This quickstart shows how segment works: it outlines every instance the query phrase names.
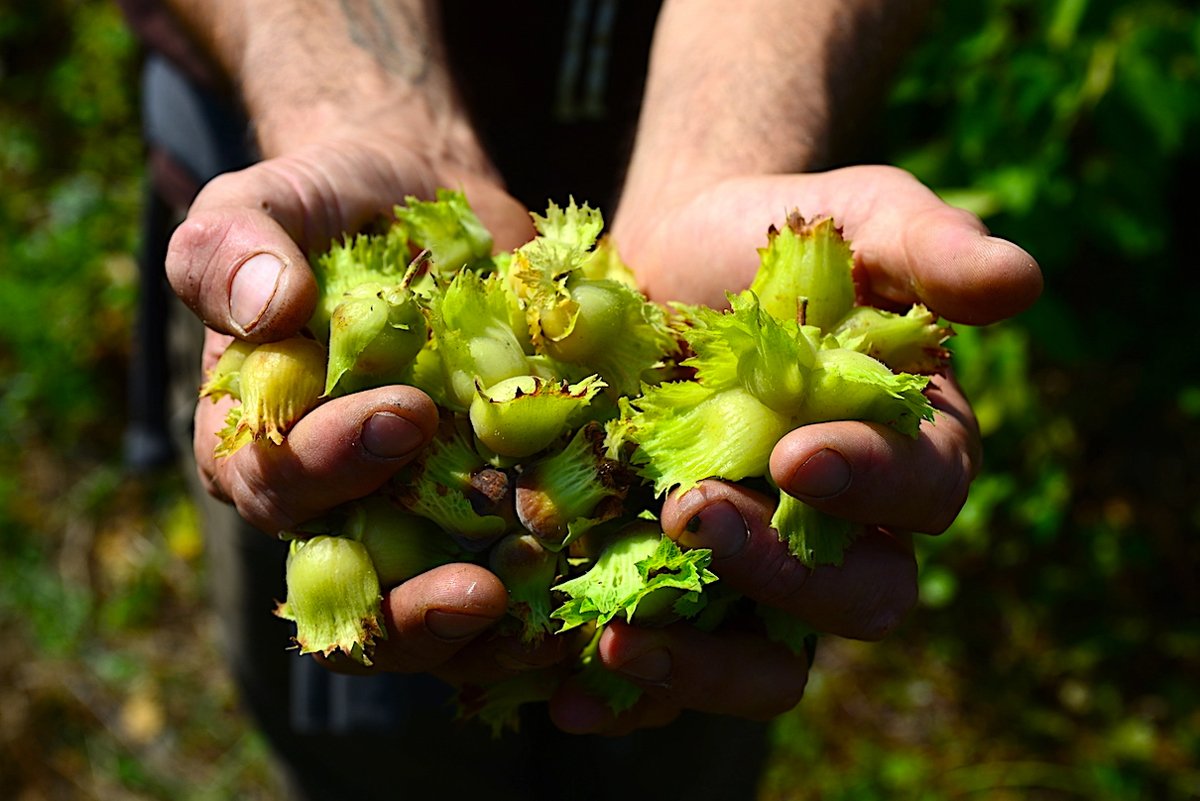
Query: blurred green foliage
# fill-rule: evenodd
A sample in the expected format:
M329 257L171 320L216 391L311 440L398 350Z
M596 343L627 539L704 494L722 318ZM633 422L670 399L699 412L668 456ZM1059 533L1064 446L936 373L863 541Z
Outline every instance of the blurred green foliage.
M139 197L140 151L136 121L135 45L110 7L93 3L19 3L22 8L4 13L0 36L4 57L4 101L0 108L0 174L4 174L4 190L0 198L0 236L6 244L0 283L0 373L3 383L0 437L6 453L29 437L47 437L64 447L86 443L83 433L111 411L113 387L121 383L121 359L133 286L132 253Z
M939 538L918 537L922 605L889 641L871 645L825 640L804 703L778 721L763 799L1189 799L1200 792L1200 367L1190 308L1200 286L1190 239L1200 157L1200 12L1195 5L1151 0L981 0L939 4L930 29L900 75L878 125L871 158L899 164L1034 254L1047 276L1046 294L1032 310L1000 326L960 329L953 342L958 376L972 399L985 440L986 465L953 529ZM0 624L8 636L0 660L0 784L16 798L268 798L263 747L237 715L232 689L216 670L205 618L195 516L174 475L146 482L124 474L120 454L143 157L136 119L138 51L111 4L97 0L15 0L0 16L0 597Z
M125 411L124 389L136 279L134 260L144 167L137 108L140 53L114 4L97 0L15 0L0 11L0 628L6 635L0 658L0 785L6 798L213 799L264 797L269 781L263 744L239 716L231 683L220 670L204 609L202 565L197 559L195 514L176 474L143 481L127 477L120 460Z
M961 328L953 342L958 377L972 400L985 440L985 467L954 527L940 538L918 537L922 607L889 642L869 648L826 642L806 701L778 725L778 746L765 794L770 798L919 799L998 798L1183 799L1200 797L1200 414L1200 353L1190 329L1199 283L1190 238L1200 164L1200 12L1194 4L1108 0L989 0L939 5L931 29L899 78L880 124L875 158L904 166L952 202L978 212L996 234L1020 243L1040 261L1047 287L1037 306L1013 321L988 328Z

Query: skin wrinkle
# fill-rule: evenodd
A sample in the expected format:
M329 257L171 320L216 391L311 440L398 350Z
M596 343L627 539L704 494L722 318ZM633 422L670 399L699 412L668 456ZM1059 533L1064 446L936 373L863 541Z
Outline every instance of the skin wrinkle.
M234 224L234 217L227 218L220 227L215 242L211 242L213 229L217 229L217 219L203 218L182 223L177 234L183 241L177 244L173 236L171 250L177 252L181 250L190 254L184 270L184 284L187 288L196 287L196 291L190 291L184 296L192 301L188 305L201 319L206 326L211 322L205 315L200 305L200 299L209 295L210 283L217 281L217 271L212 268L224 244L230 237ZM202 255L200 261L195 258L194 244L202 245ZM228 295L228 285L224 289Z
M812 572L785 552L780 552L777 557L770 560L773 570L769 578L759 575L763 568L761 559L756 562L757 567L755 584L760 589L755 593L759 599L771 605L786 609L785 604L791 604L803 590ZM684 515L683 519L690 520L704 507L723 500L732 503L745 519L745 512L720 485L709 482L703 482L692 492L698 492L702 500L693 502L688 505L696 508L696 512ZM800 577L795 586L784 592L769 589L780 585L787 586L787 581L781 578L786 571L794 574L797 570ZM713 571L720 574L720 565L744 558L744 548L737 553L720 560L714 560ZM748 537L763 536L773 536L770 530L762 533L748 532Z
M229 496L241 516L257 528L273 536L277 536L281 532L294 528L299 522L287 513L287 499L282 499L278 493L262 481L262 471L232 470L232 485L229 489Z
M415 672L426 668L428 659L423 658L423 644L414 647L413 640L426 636L433 637L426 623L425 617L432 608L424 609L419 618L424 631L416 638L407 635L407 627L401 627L394 608L397 604L392 598L397 594L395 590L389 592L382 606L385 628L388 634L386 649L376 649L377 663L386 669L406 672ZM412 612L401 603L401 614ZM377 657L383 657L382 664Z
M765 675L757 675L752 678L767 688L765 692L743 692L740 696L731 697L723 690L738 683L730 680L740 674L740 666L736 660L719 659L698 661L693 658L672 661L673 665L694 666L699 668L676 675L674 667L668 681L660 683L638 682L656 696L676 706L700 706L713 712L729 714L736 710L738 714L754 719L767 720L792 707L799 701L807 681L807 670L797 670L796 660L790 653L777 646L771 645L767 649L775 651ZM731 650L762 649L762 642L756 636L743 633L741 639L727 643ZM706 651L708 635L689 634L682 646L685 651ZM793 678L798 675L800 679L799 686L784 694L779 693L781 684L794 685ZM743 706L745 694L756 698L759 704L753 709ZM787 663L787 670L780 662L781 655ZM656 641L655 647L666 647Z
M815 571L806 567L785 550L779 557L773 560L775 569L769 579L759 584L760 589L756 594L760 601L774 607L785 610L795 610L803 607L803 598L810 578ZM791 577L799 574L801 578L797 581Z
M862 600L861 608L853 615L858 619L870 621L864 628L862 639L869 641L877 641L883 639L900 624L912 606L912 602L901 605L893 602L892 593L884 590L891 585L884 582L878 582L873 585L876 591L870 598ZM915 602L915 596L911 601Z
M358 184L340 186L348 192L341 198L346 201L345 205L337 208L327 213L325 219L343 217L348 211L352 212L366 206L364 196L369 190L380 191L372 185L376 179L380 178L383 171L371 163L367 159L359 160L352 157L332 162L337 169L331 171L335 175L342 175L344 166L346 172L362 179ZM456 132L454 128L454 120L441 113L432 116L424 133L428 133L434 141L430 142L430 147L442 152L451 144ZM293 142L303 142L306 136L311 142L313 136L320 136L329 139L328 134L332 133L343 133L354 126L363 122L362 115L355 119L347 121L340 127L324 124L330 121L328 117L319 119L320 125L304 131L294 130L285 137L283 133L279 132L283 142L290 137ZM750 121L755 124L750 126L753 136L772 136L776 137L787 135L787 120L780 119L776 125L766 125L764 116L751 116ZM429 169L428 174L417 171L422 179L435 176L444 180L449 176L453 176L453 171L446 171L447 162L444 158L440 160L433 160L427 159L425 163ZM343 10L350 9L352 13L364 14L368 17L381 12L373 6L372 0L346 0L343 4ZM861 25L869 30L872 26L882 27L889 22L886 13L875 13L883 9L877 4L867 14L863 15ZM282 110L275 120L286 122L295 130L298 121L303 121L307 115L306 110L293 107ZM329 32L341 39L337 46L340 51L345 51L344 55L352 58L354 66L361 66L367 63L364 58L355 55L356 49L352 47L346 47L344 42L345 34L335 29ZM841 36L848 37L854 29L855 17L839 11L836 16L836 23ZM371 69L372 75L363 80L353 84L351 88L360 88L375 89L383 76L380 70ZM393 47L395 31L389 30L376 31L374 47ZM865 48L862 53L849 51L836 54L853 63L864 60L868 61L872 58L870 48ZM389 170L392 170L394 175L402 175L405 165L395 164L404 158L403 154L398 157L394 154L385 154L385 162ZM651 707L647 705L639 707L639 715L644 720L651 720L653 715L664 716L661 705ZM786 575L785 566L777 560L770 580L771 584L778 585ZM260 75L264 74L263 66L281 62L281 56L276 55L269 58L260 60L255 65L255 73ZM307 224L310 230L319 227L319 220L304 205L300 211L307 217L302 222ZM751 142L734 137L737 144L748 151L753 152L760 150L760 143ZM279 78L272 74L266 80L274 82L274 87L268 86L265 91L259 88L259 97L267 98L273 88L279 88ZM764 672L776 672L782 669L782 664L777 660L770 660L764 668ZM800 579L802 584L807 584L810 595L816 595L815 586L808 582L811 574L806 571ZM812 137L804 137L795 139L801 148L812 150ZM382 189L386 191L397 186L407 187L412 185L399 180L394 183L385 180ZM814 99L803 93L789 93L785 96L789 101ZM386 131L390 125L393 130L387 132L395 134L396 125L390 118L383 121L382 129ZM330 71L329 79L335 83L345 78L335 71ZM357 156L369 151L375 152L375 148L363 147L353 152L351 156ZM313 180L318 184L311 188L319 197L321 193L320 175ZM743 79L754 70L745 69L750 64L742 63L743 70L739 77ZM420 22L425 18L418 7L411 11ZM790 22L803 21L798 13L791 13L788 18ZM742 561L747 573L751 572L755 566L752 562ZM377 128L377 134L369 144L373 146L379 144L381 137ZM420 97L416 97L414 104L424 109L428 104L423 103ZM436 83L442 76L435 71L429 78ZM832 187L826 187L825 192L828 196L837 197ZM285 95L281 97L281 101L286 107L292 99ZM290 6L283 0L281 7L292 11L293 19L296 15ZM756 88L760 89L768 84L766 75ZM746 506L757 509L765 504L746 503ZM336 18L336 14L321 18L324 23ZM303 94L304 82L301 80L298 92L291 94ZM729 137L729 131L725 130L717 132L719 136ZM482 587L483 596L489 596L486 582ZM269 44L265 37L261 37L257 43L263 45ZM415 591L407 597L414 598L419 598L423 596ZM765 702L759 697L753 706L759 707ZM324 188L328 189L330 175L326 174ZM331 49L327 42L325 47L321 48L326 55ZM756 534L764 529L756 521ZM903 284L903 278L896 276L897 285ZM761 149L765 151L771 143L766 141ZM763 656L761 649L755 652L751 649L754 655ZM889 625L885 616L879 625ZM701 3L697 14L706 10ZM813 39L806 30L803 37ZM804 26L791 25L790 29L794 32L795 28ZM312 56L317 57L324 55L316 51ZM466 575L459 574L465 585ZM758 56L761 51L756 51L749 55ZM769 545L771 540L767 539L762 545ZM436 170L433 168L435 164L443 169ZM312 156L323 155L313 151ZM795 688L789 683L787 687L791 690ZM887 243L890 248L894 243L890 241ZM881 588L876 587L882 595L884 594ZM770 549L764 549L767 554L771 553ZM447 594L443 594L439 597L448 598ZM738 658L734 657L735 663L740 662ZM346 69L348 73L358 71ZM454 584L456 592L459 585ZM412 636L414 632L410 631L408 636ZM425 4L425 8L429 8L430 4ZM409 123L409 129L415 126ZM768 530L767 537L772 536ZM336 144L347 144L343 141ZM815 98L819 106L819 98ZM785 206L783 211L791 207ZM769 158L769 153L763 156ZM703 666L697 666L698 671ZM293 28L297 23L292 22ZM696 117L703 117L697 113ZM804 664L797 661L797 665ZM695 174L700 174L698 169ZM728 699L722 699L728 703ZM405 137L401 136L403 142Z
M307 513L307 493L302 492L299 496L280 491L281 488L306 487L305 476L310 474L312 467L304 464L286 443L282 446L265 446L258 443L253 443L236 455L246 454L233 471L236 481L242 492L240 504L236 500L239 496L237 492L231 492L239 509L254 508L260 512L252 518L247 517L252 523L270 521L270 526L259 528L282 530L293 528L304 521L287 513L286 509L303 510Z
M982 447L974 415L968 411L959 410L949 403L938 382L934 381L927 390L927 394L937 413L943 417L938 429L945 433L950 420L957 424L951 429L955 434L947 441L951 448L942 450L940 462L946 466L942 474L952 477L953 481L944 491L935 507L943 510L943 515L927 533L936 535L942 533L949 528L965 504L971 484L981 469ZM933 378L953 382L953 377L948 373ZM955 462L947 462L948 457Z
M266 173L280 180L288 187L299 202L301 212L297 219L290 220L291 225L284 225L293 235L293 239L310 247L316 242L316 230L332 230L327 211L322 210L321 216L325 217L323 224L316 224L314 208L321 209L323 202L320 189L314 185L309 165L299 158L290 158L288 164L280 164L275 161L264 162L261 167ZM304 173L303 178L293 173L298 169ZM311 196L317 194L315 202Z
M966 447L958 449L971 479L976 478L982 468L984 456L977 420L969 408L959 409L949 402L941 382L957 385L952 371L948 370L933 376L926 393L936 412L956 422L960 428L961 433L960 440L965 440ZM965 443L957 442L957 446Z

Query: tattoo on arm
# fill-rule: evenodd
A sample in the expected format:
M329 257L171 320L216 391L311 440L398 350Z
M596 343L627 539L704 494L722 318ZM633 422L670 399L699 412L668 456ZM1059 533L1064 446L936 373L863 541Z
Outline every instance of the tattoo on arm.
M383 0L339 0L346 19L351 40L372 57L388 72L403 78L415 85L425 81L430 72L431 50L427 27L405 4Z

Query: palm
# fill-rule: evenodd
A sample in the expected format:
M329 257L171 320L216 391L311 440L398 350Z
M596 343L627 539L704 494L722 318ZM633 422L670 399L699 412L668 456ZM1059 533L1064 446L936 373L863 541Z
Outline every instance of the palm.
M1007 242L986 236L984 224L967 212L947 206L909 174L891 167L865 166L808 175L745 176L726 179L655 215L643 215L639 221L617 220L617 241L651 296L662 301L673 300L717 305L724 302L724 293L747 287L758 265L757 248L764 246L769 225L779 225L793 208L806 217L832 216L852 243L869 292L882 302L905 303L922 300L955 321L970 323L990 322L1025 308L1040 291L1041 281L1035 262L1025 252Z

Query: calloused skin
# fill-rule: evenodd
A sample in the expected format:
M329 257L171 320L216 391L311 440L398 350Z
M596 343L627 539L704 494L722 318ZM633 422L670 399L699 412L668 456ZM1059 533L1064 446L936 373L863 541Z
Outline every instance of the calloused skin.
M771 475L782 488L825 511L865 524L842 567L809 571L789 556L769 525L772 500L737 485L711 481L664 502L663 530L685 546L714 548L713 569L727 585L835 635L872 640L891 632L916 600L916 572L909 532L940 533L955 518L980 463L980 442L970 406L949 375L935 376L928 394L939 414L912 440L879 425L838 422L801 427L780 441L771 459ZM953 321L980 324L1008 317L1030 304L1040 290L1041 278L1033 259L1012 244L988 237L977 217L946 206L910 176L891 167L860 167L819 174L731 179L678 205L616 219L613 238L654 299L722 304L724 292L748 286L767 227L795 207L806 216L832 214L852 241L868 297L889 306L921 301ZM303 253L322 248L338 232L357 229L408 194L429 196L438 185L461 186L502 249L514 247L533 235L526 210L500 189L495 177L404 155L368 138L331 140L217 179L202 192L172 241L166 268L175 291L207 323L206 366L210 366L232 334L256 342L285 338L304 326L315 304L316 286ZM436 427L436 408L414 388L394 386L334 399L305 416L279 448L248 447L221 461L211 455L227 406L202 401L196 412L196 460L209 492L235 505L248 523L277 533L376 489L427 445ZM704 633L684 624L654 630L613 623L600 641L601 660L643 686L646 692L634 708L618 716L568 682L550 702L551 716L564 731L614 734L669 722L685 708L765 720L793 706L804 693L808 661L748 628ZM490 633L505 611L506 593L496 576L474 564L439 567L390 590L383 604L389 636L377 649L375 670L430 671L456 683L484 683L561 660L572 644L552 637L534 650ZM238 273L259 254L271 254L284 265L277 279L272 274ZM334 658L331 668L353 672L359 669Z

